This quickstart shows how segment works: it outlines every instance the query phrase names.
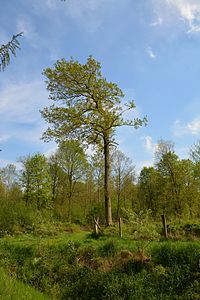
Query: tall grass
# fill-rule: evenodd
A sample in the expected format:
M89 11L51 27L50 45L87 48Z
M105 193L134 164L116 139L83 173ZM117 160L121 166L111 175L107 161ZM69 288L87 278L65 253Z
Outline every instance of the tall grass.
M137 249L140 241L135 241L128 239L120 239L116 237L108 237L102 236L97 240L92 238L86 234L76 233L78 234L66 234L59 237L32 238L7 238L6 242L0 241L0 252L1 264L9 273L25 283L30 284L37 289L49 295L52 299L73 300L94 299L99 300L103 299L130 300L152 300L156 299L169 300L195 300L200 299L200 270L199 266L200 252L200 242L177 242L171 241L163 242L153 241L148 250L147 261L144 256L139 257ZM32 299L28 298L17 297L9 299ZM2 298L0 293L0 299L8 299L10 298ZM35 299L41 299L37 297Z
M3 300L46 300L51 299L49 297L37 291L33 288L18 281L14 278L12 278L6 274L4 270L1 267L0 272L0 299Z

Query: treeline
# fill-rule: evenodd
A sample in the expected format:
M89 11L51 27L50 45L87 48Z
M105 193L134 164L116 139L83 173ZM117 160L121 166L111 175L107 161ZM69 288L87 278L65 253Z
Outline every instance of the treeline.
M35 212L45 213L49 211L50 217L58 220L82 224L88 224L93 222L93 217L99 216L101 222L105 221L104 206L104 161L101 152L97 151L90 155L87 155L85 150L78 141L70 140L60 143L58 149L51 157L47 158L42 154L38 153L34 155L20 158L21 169L17 170L15 165L10 164L0 169L0 184L1 216L4 212L6 218L9 216L8 211L20 203L23 207L23 214L26 214L26 209L30 209ZM155 219L159 218L161 214L165 214L170 218L197 218L200 214L200 141L191 148L190 154L190 158L181 160L175 152L173 143L161 140L158 144L155 151L155 164L151 167L144 167L138 176L136 176L135 167L131 159L118 150L113 148L111 155L111 195L113 214L113 219L116 220L124 214L126 210L131 209L137 212L144 210L151 210Z

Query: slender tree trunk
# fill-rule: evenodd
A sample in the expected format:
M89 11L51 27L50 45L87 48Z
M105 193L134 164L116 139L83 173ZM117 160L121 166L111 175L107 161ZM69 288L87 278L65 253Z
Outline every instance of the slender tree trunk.
M72 198L73 192L72 181L72 177L69 177L69 191L68 198L69 196L68 201L68 222L71 223L72 207Z
M120 216L121 204L121 198L120 200L121 196L121 175L120 168L118 169L117 184L117 218L118 220Z
M120 201L121 203L120 198L120 193L118 190L117 197L117 219L119 219L120 213L121 205Z
M105 170L104 179L104 184L105 202L105 213L106 225L108 226L112 224L112 211L111 207L110 190L110 159L109 144L105 136L104 139L104 172Z
M119 221L119 235L121 239L123 235L122 234L122 220L120 216Z
M68 222L71 223L71 211L72 207L71 209L72 205L72 195L70 191L68 202Z

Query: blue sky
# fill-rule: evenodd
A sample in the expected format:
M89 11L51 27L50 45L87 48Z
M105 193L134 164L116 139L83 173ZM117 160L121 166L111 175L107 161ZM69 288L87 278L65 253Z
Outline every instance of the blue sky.
M8 163L15 163L19 157L38 152L49 154L57 148L54 143L45 143L40 139L46 125L38 110L50 104L45 85L45 79L42 74L43 69L52 66L57 59L72 57L84 63L89 55L101 62L103 75L110 81L116 82L124 92L127 100L134 99L137 107L136 116L148 116L148 126L137 130L130 128L121 128L117 133L117 139L120 148L127 156L131 157L139 170L144 165L148 166L153 163L155 146L160 138L174 142L176 151L180 158L188 158L188 151L192 144L200 139L200 0L67 0L63 2L59 0L0 0L2 11L0 21L0 44L7 42L13 34L23 31L24 35L20 38L21 50L17 52L17 57L11 59L11 63L0 75L0 145L1 151L0 168Z

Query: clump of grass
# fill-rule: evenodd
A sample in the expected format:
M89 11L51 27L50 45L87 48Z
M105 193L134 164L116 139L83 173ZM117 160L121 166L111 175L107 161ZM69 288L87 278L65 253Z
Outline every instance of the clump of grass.
M106 242L100 247L99 247L98 251L100 256L103 257L114 257L116 255L119 250L117 241L113 240L110 240Z
M200 244L198 243L176 242L172 242L168 241L160 245L156 243L151 251L153 259L156 264L160 264L164 266L165 267L172 267L176 266L180 267L186 265L190 267L192 269L196 269L197 272L199 267L200 251Z

